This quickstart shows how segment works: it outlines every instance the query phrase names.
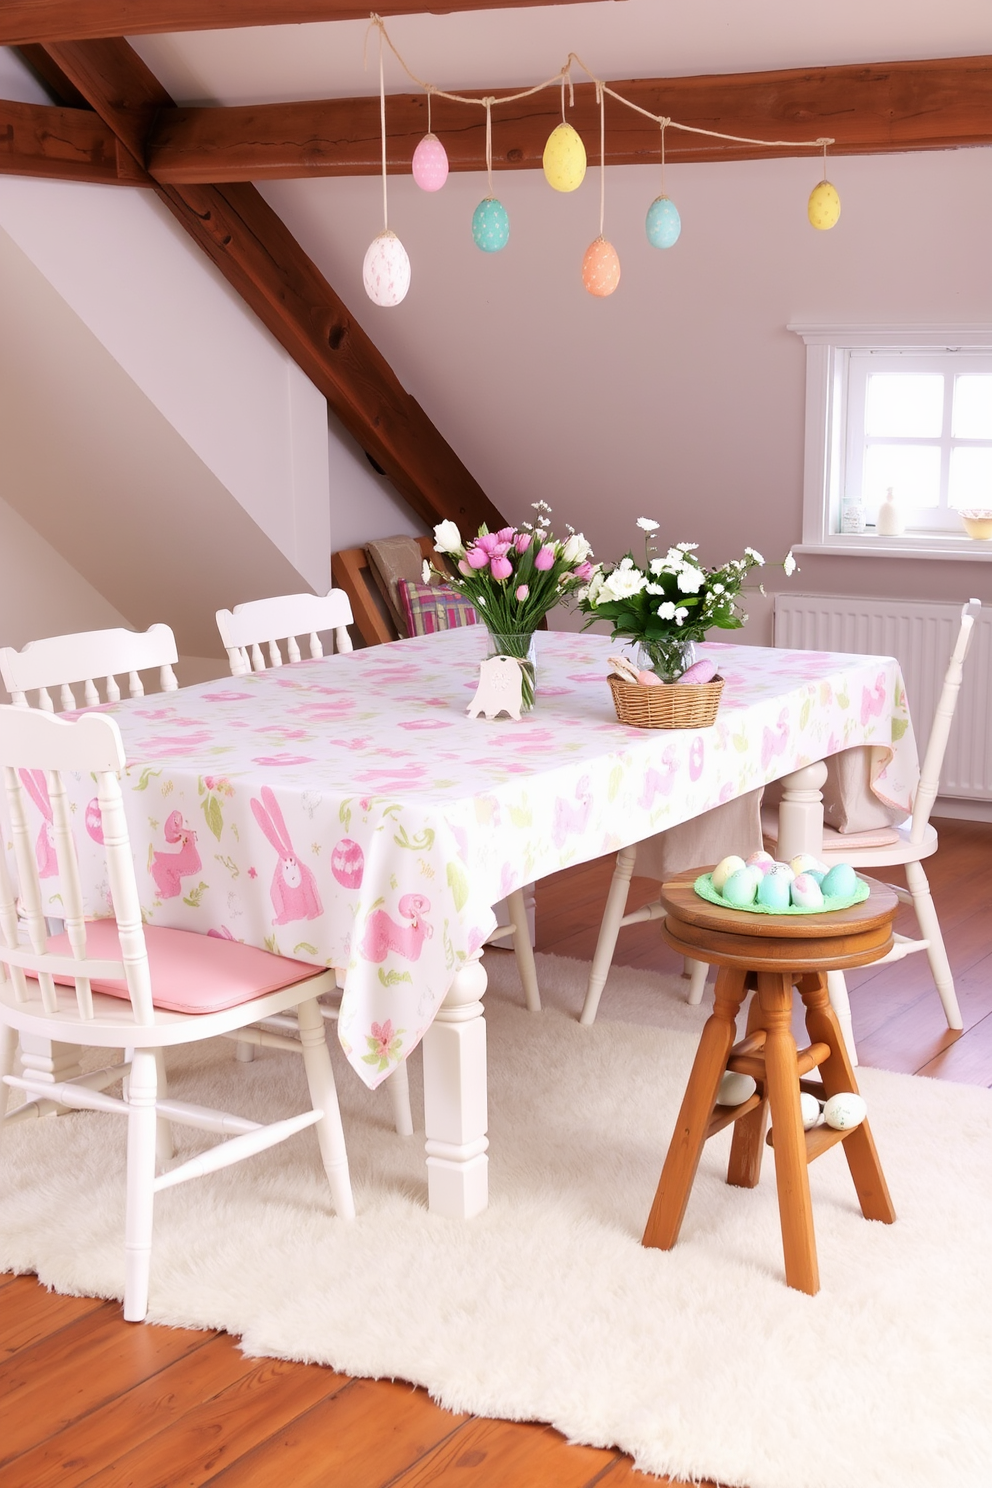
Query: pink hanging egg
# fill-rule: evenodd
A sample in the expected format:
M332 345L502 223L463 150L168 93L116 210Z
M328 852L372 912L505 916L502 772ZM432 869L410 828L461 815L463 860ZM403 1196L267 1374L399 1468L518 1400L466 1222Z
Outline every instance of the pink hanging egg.
M360 887L364 872L364 855L360 845L347 837L337 843L333 851L331 861L331 870L334 877L344 888L353 889Z
M428 133L419 142L413 155L412 172L415 183L424 191L433 192L439 190L445 183L449 169L448 158L444 146L433 133Z
M606 240L600 236L587 249L583 259L582 270L582 283L587 292L597 297L606 297L612 294L617 287L620 279L620 263L615 248Z

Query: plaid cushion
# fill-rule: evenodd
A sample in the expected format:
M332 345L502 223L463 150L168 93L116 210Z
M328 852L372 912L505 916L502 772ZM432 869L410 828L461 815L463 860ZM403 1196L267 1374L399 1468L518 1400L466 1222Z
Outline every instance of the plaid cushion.
M456 591L445 585L434 586L401 578L397 582L397 590L406 622L408 636L423 635L460 626L478 624L477 613L467 599Z

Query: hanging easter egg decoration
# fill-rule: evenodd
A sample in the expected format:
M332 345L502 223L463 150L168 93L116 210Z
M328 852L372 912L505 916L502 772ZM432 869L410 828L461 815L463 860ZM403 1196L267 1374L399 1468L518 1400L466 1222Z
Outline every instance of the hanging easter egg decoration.
M649 244L657 249L666 249L672 247L677 241L681 232L681 221L679 212L673 201L663 194L654 200L648 210L646 218L646 233Z
M607 297L615 291L620 279L620 262L615 249L604 237L598 237L587 249L583 259L582 270L582 282L585 289L591 294L597 297Z
M396 235L389 229L378 235L369 246L363 263L363 279L365 290L373 303L383 306L395 306L404 299L409 289L411 280L411 264L405 249Z
M840 215L841 207L839 195L835 187L828 180L823 180L811 192L808 203L808 218L811 225L818 230L827 230L836 225Z
M576 190L584 179L587 161L585 148L580 136L570 124L563 122L556 127L548 138L543 155L543 169L548 183L557 191L567 193Z
M472 234L477 247L488 253L498 252L505 247L509 237L509 219L505 208L500 201L493 197L486 197L477 205L472 220Z
M441 141L432 133L428 133L420 140L413 155L412 172L415 183L424 191L435 192L444 185L448 175L449 165L447 154Z

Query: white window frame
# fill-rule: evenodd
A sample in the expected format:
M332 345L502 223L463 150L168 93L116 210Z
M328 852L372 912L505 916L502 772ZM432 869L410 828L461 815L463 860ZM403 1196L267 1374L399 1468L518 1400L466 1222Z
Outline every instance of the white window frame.
M884 556L935 557L992 562L992 544L971 540L967 535L933 531L919 531L891 537L872 533L854 534L838 531L848 445L847 408L851 352L869 350L885 353L955 353L972 350L992 354L992 325L872 325L850 326L792 323L787 328L801 337L806 347L806 398L803 539L796 552Z

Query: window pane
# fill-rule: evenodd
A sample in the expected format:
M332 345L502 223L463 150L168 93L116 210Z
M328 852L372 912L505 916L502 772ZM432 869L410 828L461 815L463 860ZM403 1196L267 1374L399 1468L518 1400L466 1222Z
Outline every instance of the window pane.
M949 504L956 509L992 509L992 448L970 447L959 447L951 452L949 480Z
M879 504L886 498L887 488L892 487L894 498L907 515L913 508L938 506L940 494L940 448L935 446L874 445L866 450L864 476L863 499L872 520Z
M872 374L867 378L866 435L880 437L940 437L943 425L944 379L942 374Z
M962 375L955 379L954 398L952 420L952 435L956 438L992 439L992 375Z

